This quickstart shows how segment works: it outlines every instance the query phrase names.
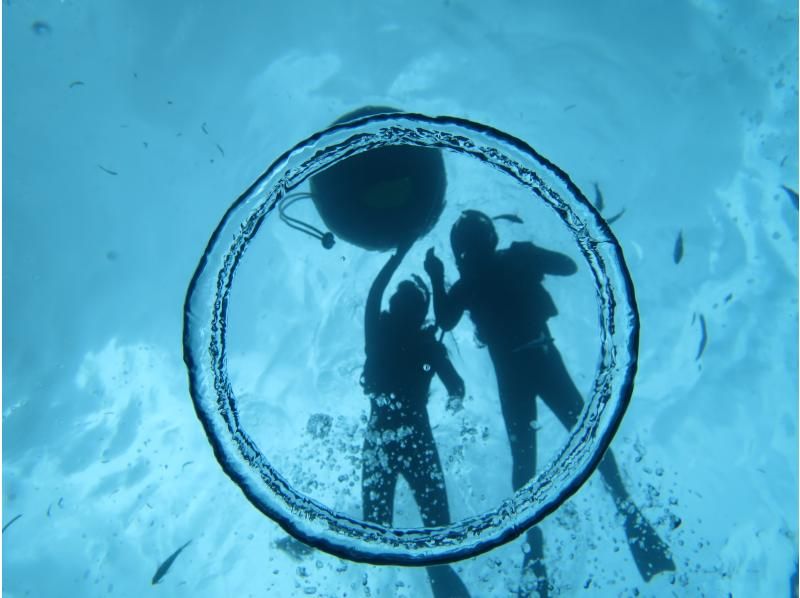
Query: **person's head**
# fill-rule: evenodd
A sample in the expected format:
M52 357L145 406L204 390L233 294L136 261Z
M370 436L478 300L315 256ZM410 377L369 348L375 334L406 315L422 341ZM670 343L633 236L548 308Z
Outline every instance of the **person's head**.
M459 269L468 264L480 262L492 254L498 245L498 237L492 220L485 213L475 210L465 210L452 227L450 236L452 249Z
M427 287L419 276L413 275L413 280L402 281L398 286L396 291L389 300L389 313L409 328L418 328L422 326L428 313L430 295Z

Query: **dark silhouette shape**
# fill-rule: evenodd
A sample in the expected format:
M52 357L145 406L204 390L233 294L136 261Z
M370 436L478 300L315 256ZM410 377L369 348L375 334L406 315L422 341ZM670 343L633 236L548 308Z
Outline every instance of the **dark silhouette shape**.
M673 260L675 264L680 263L684 253L684 244L683 240L682 231L679 231L675 241L673 252Z
M159 566L152 579L150 584L155 585L159 583L167 573L174 562L179 555L191 542L191 539L175 551Z
M425 526L434 527L450 524L449 508L438 451L434 441L427 411L429 388L433 376L437 375L444 384L452 400L462 400L464 393L464 384L449 359L443 344L435 339L435 326L424 326L429 300L427 288L419 277L401 282L389 302L389 312L380 310L382 296L393 274L411 245L406 243L387 261L373 283L368 296L365 313L365 345L366 359L362 380L363 387L370 399L371 411L363 449L362 495L364 520L387 526L392 525L394 495L398 476L402 475L410 486ZM469 593L455 572L448 566L435 566L426 568L433 592L437 598L469 597Z
M707 329L705 320L704 316L701 314L699 315L700 321L701 335L697 353L696 356L696 361L700 359L706 347L708 339Z
M468 311L475 326L478 341L487 347L495 369L500 401L510 443L513 463L512 484L515 491L529 481L536 472L536 441L533 423L536 419L536 395L544 401L565 427L572 430L583 407L583 398L571 379L547 327L547 320L558 313L554 302L542 285L545 274L565 276L575 274L577 265L566 255L544 249L529 242L515 242L505 249L497 249L498 237L491 219L480 211L466 210L451 229L451 243L460 277L447 291L444 285L444 267L431 248L426 254L425 269L431 279L437 326L448 332L459 322L464 311ZM658 572L675 569L666 546L630 500L612 453L608 451L598 467L620 513L625 516L625 529L636 564L643 578L647 581ZM532 528L527 535L531 549L524 558L524 578L536 580L520 591L521 596L535 590L546 596L549 590L543 559L543 538L539 528Z
M446 175L441 150L409 145L391 145L373 149L345 158L310 178L310 187L312 198L324 223L337 237L366 249L390 249L420 237L432 229L443 210L446 185ZM368 106L346 113L332 124L343 123L367 116L399 112L394 107Z

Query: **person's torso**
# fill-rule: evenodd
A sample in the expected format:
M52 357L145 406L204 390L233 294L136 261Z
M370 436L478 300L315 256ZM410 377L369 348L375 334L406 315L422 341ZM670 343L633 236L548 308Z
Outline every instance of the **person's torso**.
M432 328L409 332L397 333L383 316L379 322L381 342L367 355L362 381L365 392L370 395L374 407L400 412L426 409L429 390L434 371L433 367L434 355L438 345Z
M546 321L558 313L550 296L542 285L543 273L537 265L523 243L515 243L510 248L498 251L487 265L467 278L462 277L465 305L476 328L476 336L481 343L494 347L512 349L525 345L548 333Z

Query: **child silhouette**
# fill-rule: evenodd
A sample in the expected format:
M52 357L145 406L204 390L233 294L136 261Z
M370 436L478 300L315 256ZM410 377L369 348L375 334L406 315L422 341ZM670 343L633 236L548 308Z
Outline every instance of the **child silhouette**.
M393 274L410 247L407 243L389 259L372 284L365 308L365 362L362 385L370 399L371 411L363 448L362 494L364 520L387 526L392 524L394 495L398 476L402 475L408 483L419 508L423 524L429 527L443 526L450 523L449 507L439 455L433 437L427 410L428 395L432 377L437 374L450 395L449 407L464 397L464 383L454 368L442 343L435 339L435 326L425 326L429 300L427 288L419 277L401 282L389 302L389 310L382 312L380 308L383 294ZM435 566L426 568L434 595L438 598L467 598L470 594L455 572L448 566Z

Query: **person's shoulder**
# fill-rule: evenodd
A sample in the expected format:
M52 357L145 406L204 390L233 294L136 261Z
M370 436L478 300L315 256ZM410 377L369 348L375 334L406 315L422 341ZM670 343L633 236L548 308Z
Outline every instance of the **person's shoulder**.
M507 262L518 263L530 262L535 261L538 253L538 249L533 243L525 241L514 241L506 248L498 251L500 258Z

